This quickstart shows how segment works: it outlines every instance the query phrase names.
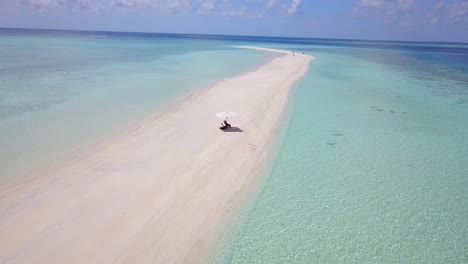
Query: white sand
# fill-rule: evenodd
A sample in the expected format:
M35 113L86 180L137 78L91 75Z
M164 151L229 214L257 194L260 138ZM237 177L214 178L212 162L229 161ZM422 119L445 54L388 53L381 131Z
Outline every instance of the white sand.
M313 57L300 54L292 56L290 52L251 47L242 47L289 54L275 59L254 71L221 82L193 96L172 111L146 123L142 127L89 156L41 171L32 172L36 179L19 185L3 187L0 192L0 263L168 263L193 262L195 256L208 254L212 237L218 232L223 218L232 207L239 193L245 191L262 170L267 160L291 88L306 72ZM230 120L235 127L239 127L244 132L224 132L218 129L221 120L213 114L223 111L237 111L239 116Z

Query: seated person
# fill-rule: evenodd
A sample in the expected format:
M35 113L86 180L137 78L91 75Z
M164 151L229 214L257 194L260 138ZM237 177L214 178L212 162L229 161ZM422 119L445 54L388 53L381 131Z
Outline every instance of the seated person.
M231 128L231 124L228 123L227 120L224 120L224 122L220 124L223 126L219 127L222 129Z

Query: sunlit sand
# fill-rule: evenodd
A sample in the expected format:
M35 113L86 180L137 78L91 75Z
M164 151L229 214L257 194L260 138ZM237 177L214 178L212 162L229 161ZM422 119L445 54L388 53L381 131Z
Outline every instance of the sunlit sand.
M0 263L167 263L188 262L197 255L207 254L216 233L220 231L222 220L242 193L259 177L268 159L273 141L278 132L291 88L308 70L312 56L277 50L254 47L239 47L286 54L255 70L223 81L199 92L168 112L141 125L139 129L110 143L86 158L65 162L61 166L30 172L34 180L19 184L2 187L0 195ZM222 120L213 115L222 111L236 111L238 116L229 120L234 129L230 132L218 129Z

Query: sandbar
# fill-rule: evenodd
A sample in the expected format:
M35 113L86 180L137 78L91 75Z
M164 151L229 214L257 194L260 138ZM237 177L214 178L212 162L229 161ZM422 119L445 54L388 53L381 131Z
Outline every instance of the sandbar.
M168 112L144 123L139 128L86 156L46 170L30 171L35 180L0 188L0 263L190 263L195 247L201 255L210 247L210 240L219 230L223 218L246 188L261 174L269 156L291 89L308 71L312 56L265 48L240 46L246 48L269 52L285 53L255 70L222 81L201 91L178 105ZM235 128L227 132L219 129L221 121L214 113L233 110L239 115L229 120Z

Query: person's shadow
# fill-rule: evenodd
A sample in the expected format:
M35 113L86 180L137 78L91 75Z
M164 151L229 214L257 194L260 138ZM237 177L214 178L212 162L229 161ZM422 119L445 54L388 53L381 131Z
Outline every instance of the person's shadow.
M221 127L220 130L222 130L224 132L244 132L243 130L238 127L229 127L225 128L222 129Z

